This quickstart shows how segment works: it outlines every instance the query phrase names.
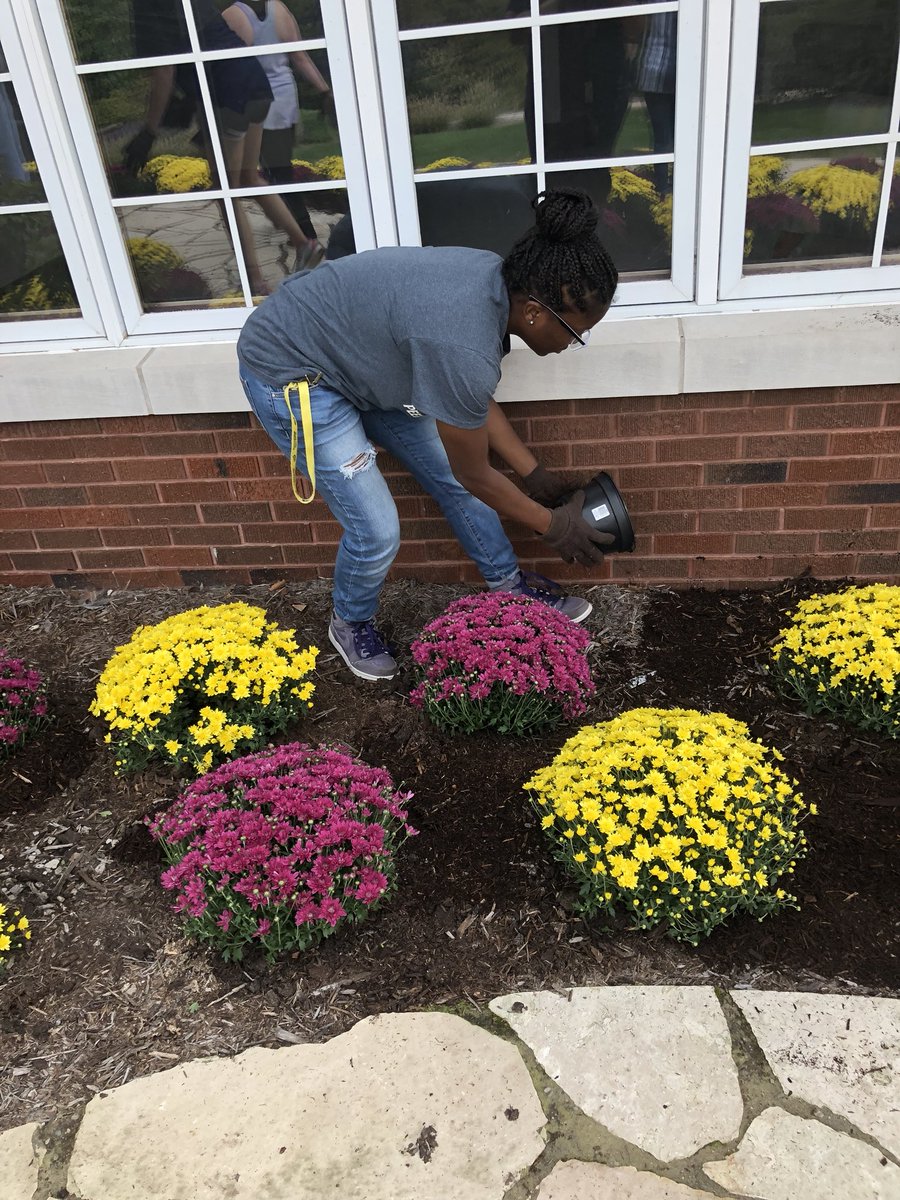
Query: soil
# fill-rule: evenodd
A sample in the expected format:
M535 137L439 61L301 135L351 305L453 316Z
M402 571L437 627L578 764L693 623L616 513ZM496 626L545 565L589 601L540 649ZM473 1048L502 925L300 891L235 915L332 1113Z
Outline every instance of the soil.
M486 734L456 739L438 733L408 704L409 662L394 683L376 686L350 677L322 637L330 602L327 582L227 588L85 593L0 588L0 643L38 666L48 677L54 724L0 767L0 895L22 907L33 921L34 938L0 983L0 1129L69 1112L98 1092L189 1058L238 1052L251 1045L323 1040L373 1012L484 1003L495 995L523 989L623 983L669 983L900 994L897 909L900 745L831 720L808 717L775 692L765 669L767 650L786 614L802 595L839 586L801 578L767 590L725 592L592 588L592 658L599 692L586 720L604 720L633 705L676 705L723 711L748 722L754 735L783 750L787 767L821 811L807 826L812 848L794 877L802 908L764 921L734 920L695 949L654 934L598 930L572 912L574 895L551 859L520 785L530 772L551 758L571 730L524 742ZM86 713L98 675L114 647L126 641L136 627L192 606L236 599L264 605L273 619L297 629L301 645L321 643L315 709L285 740L341 741L415 791L410 818L422 833L403 847L399 890L390 904L357 929L271 967L259 956L228 966L185 939L158 880L162 864L142 819L173 796L178 784L163 772L118 779L101 731ZM384 625L402 646L464 588L399 582L385 590Z

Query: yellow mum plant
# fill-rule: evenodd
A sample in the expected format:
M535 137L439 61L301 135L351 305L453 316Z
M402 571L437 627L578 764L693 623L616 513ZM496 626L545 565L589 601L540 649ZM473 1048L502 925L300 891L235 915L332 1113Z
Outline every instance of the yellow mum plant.
M0 971L7 967L9 955L22 949L27 941L31 939L31 931L28 919L17 909L11 908L0 902Z
M168 618L156 625L139 627L127 644L118 648L103 670L90 711L107 722L106 741L116 747L118 771L140 769L153 759L190 767L202 774L228 758L263 748L272 735L284 729L311 705L314 685L307 677L314 671L318 648L298 649L294 632L267 620L265 610L239 602L217 606L201 606Z
M662 926L670 936L694 944L735 913L746 912L760 919L797 901L776 884L806 850L806 838L798 823L806 807L792 781L777 764L783 757L750 737L746 724L718 713L704 714L694 710L638 708L605 723L584 727L566 742L551 764L535 773L525 784L556 856L580 885L580 911L610 917L623 912L635 929Z
M820 165L798 171L786 180L783 189L787 194L797 196L818 216L825 214L872 223L877 214L881 188L881 177L865 171L852 169L841 165Z
M325 178L337 180L344 178L345 174L344 161L342 156L338 155L328 155L316 161L313 168L317 174Z
M799 697L809 713L832 712L862 727L896 738L900 731L900 587L883 584L852 587L833 594L813 596L800 602L773 646L774 670L787 689Z

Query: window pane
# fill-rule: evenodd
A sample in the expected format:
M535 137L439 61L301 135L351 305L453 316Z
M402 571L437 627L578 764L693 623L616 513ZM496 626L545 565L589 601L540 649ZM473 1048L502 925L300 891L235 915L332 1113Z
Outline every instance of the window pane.
M93 73L82 77L113 197L124 197L203 190L219 185L201 100L196 67L191 64L140 69ZM155 137L147 132L146 123L153 120L154 112L159 115Z
M495 0L397 0L397 10L400 29L408 29L531 16L531 0L506 0L500 3ZM657 0L548 0L541 0L539 7L541 13L593 11L618 7L624 4L639 5L653 3Z
M883 260L894 264L900 261L900 158L895 163L892 177L883 251Z
M259 299L274 291L285 277L320 260L324 249L330 256L341 257L353 249L347 195L344 187L326 190L303 191L235 201L244 252L253 293ZM332 233L338 225L333 252L331 247ZM287 225L285 217L293 224Z
M415 169L423 170L446 158L457 159L456 165L490 165L532 161L525 118L526 84L530 76L531 49L527 33L523 41L501 32L409 41L402 48L407 100Z
M45 212L4 215L0 210L0 320L80 315L79 307L52 216Z
M572 160L652 153L671 153L674 147L675 81L677 38L677 14L673 12L546 26L541 29L542 76L545 155L548 160Z
M46 199L12 84L3 82L0 86L0 205L39 203Z
M299 89L286 55L264 55L257 59L222 60L205 66L216 111L216 120L232 187L241 187L343 177L344 170L340 142L330 98L328 63L325 51L316 51L304 56L304 65L311 78L302 80ZM295 169L302 177L294 180Z
M94 0L62 0L76 62L82 64L123 60L131 58L156 57L190 52L190 43L181 0L106 0L102 4ZM319 0L284 0L289 16L274 9L268 12L264 30L274 25L277 16L279 29L284 35L263 33L268 41L321 38L323 33ZM225 0L191 0L202 49L211 50L237 44L233 39L223 41L228 35L219 11L229 7ZM264 3L256 3L260 10L264 12ZM240 9L240 18L247 15ZM233 5L229 16L234 17Z
M139 205L116 210L131 261L140 297L146 311L161 311L243 305L244 301L233 247L222 201L208 200L194 202Z
M900 8L895 0L781 0L762 4L752 140L757 145L887 132L900 38Z
M515 243L534 223L534 211L531 203L536 194L536 179L530 175L505 176L473 179L452 179L418 182L416 186L422 245L459 245L490 250L504 257Z
M825 269L837 266L871 265L884 165L882 146L835 150L828 152L756 156L750 159L745 241L745 271L749 272L763 264L784 264L785 269Z
M547 173L547 187L577 187L589 193L600 211L599 235L620 272L632 278L667 278L671 272L672 204L670 166L644 166Z

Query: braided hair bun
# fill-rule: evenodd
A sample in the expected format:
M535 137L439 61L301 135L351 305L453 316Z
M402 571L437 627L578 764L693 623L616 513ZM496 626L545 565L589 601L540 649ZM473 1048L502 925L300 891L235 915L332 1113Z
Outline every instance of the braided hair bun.
M567 187L541 193L533 202L536 213L536 228L539 236L551 243L563 243L572 242L591 235L597 227L599 215L591 199L585 192Z
M542 192L533 203L536 214L536 225L515 244L503 262L503 276L509 291L524 295L534 295L555 309L566 308L584 311L593 306L606 306L611 302L618 280L618 271L596 233L599 214L588 194L573 188L559 188Z

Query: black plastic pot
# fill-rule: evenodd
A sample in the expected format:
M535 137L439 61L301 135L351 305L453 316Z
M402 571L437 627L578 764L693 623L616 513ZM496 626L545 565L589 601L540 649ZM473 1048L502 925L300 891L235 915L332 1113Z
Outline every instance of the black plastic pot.
M612 534L616 541L603 552L630 552L634 550L635 544L634 530L624 501L611 477L605 472L599 472L585 488L585 500L582 514L585 521L599 531Z

